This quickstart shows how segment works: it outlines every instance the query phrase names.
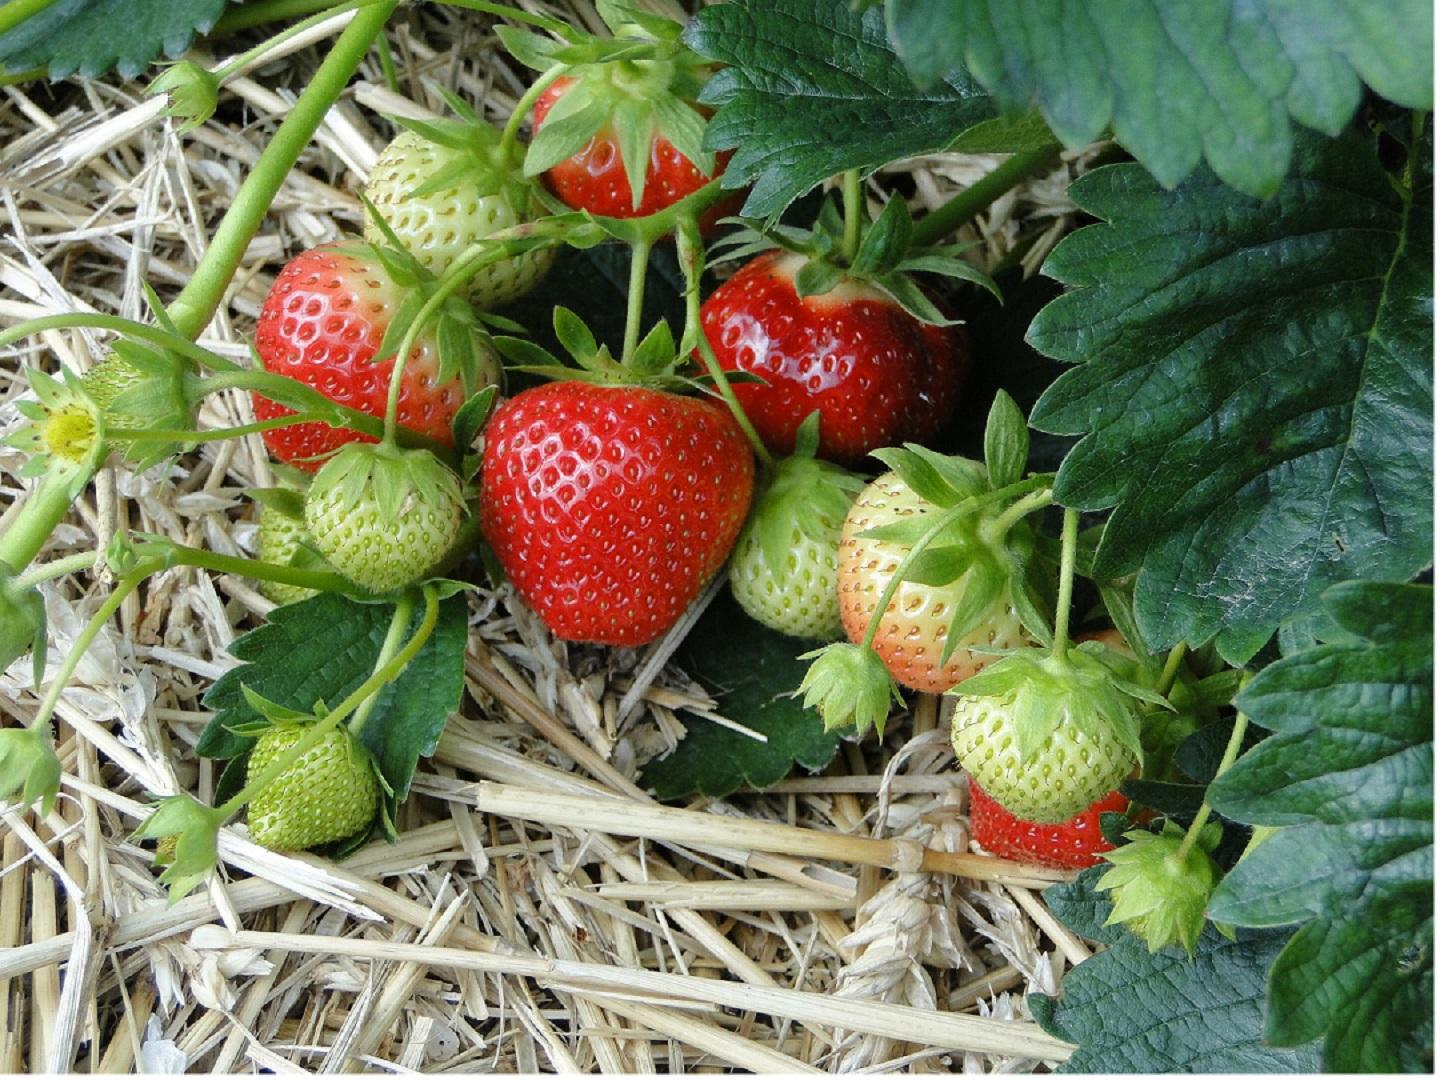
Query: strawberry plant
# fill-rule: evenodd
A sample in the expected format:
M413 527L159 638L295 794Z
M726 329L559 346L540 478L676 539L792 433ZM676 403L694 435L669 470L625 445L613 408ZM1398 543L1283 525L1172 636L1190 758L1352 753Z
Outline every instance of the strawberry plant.
M164 53L143 121L185 140L216 117L222 88L304 33L325 54L178 281L157 276L123 304L141 318L78 305L0 330L44 358L17 402L5 449L23 462L24 498L0 531L0 662L10 715L0 732L0 795L15 811L97 796L93 763L65 739L66 692L92 645L171 572L222 575L245 585L222 638L234 663L204 693L212 713L193 749L209 762L199 796L160 769L146 801L106 805L156 846L156 881L176 900L238 863L232 829L277 852L316 849L337 860L410 821L411 788L448 801L458 819L489 793L447 774L415 778L453 717L474 705L497 731L523 720L545 733L551 754L626 796L722 797L780 782L795 767L831 770L847 836L792 853L862 851L905 881L907 912L885 922L873 880L829 881L824 933L872 978L896 958L964 957L969 946L930 912L927 873L971 875L1046 890L1043 923L1072 966L1059 984L1013 964L1061 1071L1427 1071L1433 1065L1432 46L1428 4L1324 0L733 0L694 8L682 22L653 6L596 0L581 27L537 8L487 0L426 0L460 26L483 26L509 88L501 111L441 88L447 114L366 115L376 137L369 174L335 180L365 208L343 240L306 249L282 235L257 323L233 355L201 334L244 293L246 255L308 147L372 49L402 91L386 36L396 1L15 0L0 7L0 65L8 83L112 68L128 76ZM954 800L930 807L924 850L865 836L843 772L880 764L875 836L888 826L889 786L909 755L933 749L956 782ZM192 498L230 490L254 545L210 532L160 535L108 510L105 469L144 475ZM232 446L184 479L199 449L249 437L278 460L225 487ZM94 574L90 613L58 641L53 583ZM737 966L730 929L684 922L683 950L694 944L759 984L765 965ZM84 373L51 363L47 335L84 329L103 360ZM906 162L937 154L985 169L950 196ZM1007 231L992 226L1019 189L1050 185L1047 217ZM104 550L46 555L78 502ZM567 712L593 680L629 679L619 709ZM708 857L706 823L645 805ZM260 42L220 64L207 45L241 31ZM119 720L97 745L133 756L134 724ZM763 848L768 868L800 886L812 870ZM506 775L529 759L492 745L486 765ZM928 935L869 950L900 922ZM513 641L498 645L492 616L532 650L517 665ZM905 977L941 1013L930 978Z

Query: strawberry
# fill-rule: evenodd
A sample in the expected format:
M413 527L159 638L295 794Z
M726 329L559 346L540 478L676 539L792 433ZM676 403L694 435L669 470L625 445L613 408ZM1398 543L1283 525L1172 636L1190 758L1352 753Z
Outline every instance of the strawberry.
M1129 799L1118 791L1111 791L1070 819L1054 824L1044 824L1016 817L995 800L972 778L970 785L970 815L971 835L984 849L999 857L1057 869L1083 869L1100 863L1100 854L1114 849L1102 834L1100 827L1100 814L1107 812L1125 813Z
M371 825L378 807L380 789L372 761L343 726L327 733L320 741L259 792L249 804L248 817L251 839L275 851L298 851L351 837ZM268 767L289 752L306 732L302 725L277 723L258 737L247 763L247 782L254 782Z
M296 497L299 507L293 507L279 500L261 503L258 520L257 555L263 561L284 566L292 565L292 560L308 536L303 519L303 503ZM260 583L260 592L278 605L296 603L316 595L315 589L267 580ZM298 493L285 492L293 496Z
M538 612L557 638L633 647L655 640L674 624L724 563L744 522L754 484L754 464L749 446L733 416L715 402L636 385L597 385L582 381L563 381L527 389L499 408L486 432L481 479L481 524L483 533L520 597Z
M548 168L544 175L547 186L565 205L603 216L618 218L642 217L659 212L700 189L722 170L729 154L720 156L704 171L656 129L650 135L639 199L635 197L621 149L626 137L615 130L614 121L597 129L581 149ZM537 101L533 113L533 127L538 136L550 113L568 95L575 94L577 99L594 93L594 89L564 76L551 85ZM719 206L710 208L701 219L702 228L708 228L727 211ZM567 103L566 116L573 111Z
M392 320L406 300L407 289L369 249L327 246L296 255L280 272L265 300L255 333L255 349L265 369L306 383L336 403L383 418L394 359L373 363ZM471 389L500 381L499 359L478 334L465 339L473 364L453 363L441 354L440 337L426 328L407 363L399 401L399 425L450 446L452 420ZM263 432L268 448L283 461L312 472L320 467L320 458L350 443L375 441L357 431L309 422ZM257 393L253 396L256 416L263 421L293 412Z
M800 295L796 277L808 264L804 254L779 251L762 254L745 265L710 296L701 310L705 334L723 369L750 372L765 381L737 383L735 392L765 443L776 453L790 453L799 423L815 409L821 413L820 456L841 461L853 460L881 447L930 438L953 410L968 362L965 336L959 326L926 325L875 284L849 276L819 295Z
M353 444L342 449L318 472L305 498L305 523L315 546L337 571L371 593L387 593L415 583L436 567L458 537L464 511L458 477L426 450L402 451L387 445Z
M801 426L797 455L781 460L769 485L759 497L732 555L729 577L732 591L742 608L759 623L795 637L832 640L843 634L837 588L837 551L843 518L864 481L835 465L813 458L818 439L818 413Z
M541 210L530 185L501 156L499 133L456 100L454 106L463 111L464 120L402 121L408 126L381 152L364 192L398 242L435 276L441 277L466 249L484 238L538 216ZM469 301L482 309L500 306L530 291L551 267L558 249L543 246L486 266L469 278L467 292ZM364 237L373 244L384 244L388 238L377 222L367 218Z
M873 647L897 682L913 689L940 694L973 675L997 657L971 648L1008 649L1026 646L1032 641L1013 602L996 589L992 598L974 611L979 585L974 576L961 576L942 586L902 581L882 617ZM908 550L905 544L860 535L868 530L896 525L937 508L907 485L898 474L890 471L868 485L857 498L843 525L839 551L839 595L843 625L852 642L863 640L879 598ZM953 642L954 651L948 660L943 659L956 613L962 609L970 612L974 625ZM960 463L979 477L982 469L976 462Z

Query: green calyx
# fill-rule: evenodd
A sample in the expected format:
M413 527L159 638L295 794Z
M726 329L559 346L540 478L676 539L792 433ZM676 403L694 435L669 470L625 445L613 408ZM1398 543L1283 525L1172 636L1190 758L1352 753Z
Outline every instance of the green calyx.
M848 642L838 642L802 655L800 659L813 661L795 695L803 695L803 706L818 710L826 731L852 727L861 735L873 728L882 736L892 703L903 705L903 701L884 663L874 651Z
M1097 890L1109 892L1113 907L1105 925L1123 924L1144 939L1151 952L1178 943L1191 955L1206 922L1205 911L1210 897L1224 873L1210 854L1222 836L1218 822L1201 828L1197 842L1186 847L1184 830L1168 819L1158 834L1139 829L1123 834L1131 842L1101 856L1112 866L1096 883Z
M575 365L568 365L544 348L526 339L498 335L493 343L514 369L554 380L582 381L598 385L633 386L676 392L707 389L699 380L676 374L684 363L667 322L660 320L638 344L628 362L623 363L612 356L608 347L598 342L593 333L574 311L557 304L553 314L554 334Z
M29 369L29 380L38 400L17 402L17 410L29 421L4 440L4 444L25 451L30 457L19 474L26 477L58 472L74 476L81 484L103 463L107 450L103 413L85 391L80 380L66 369L60 381L37 369Z
M195 407L203 393L199 379L189 372L187 363L175 353L123 339L115 341L107 358L84 375L80 384L102 411L110 428L134 431L185 431L193 427ZM111 441L126 460L143 470L181 451L181 444L154 439L118 437Z
M8 801L18 793L20 802L24 806L39 805L42 814L49 814L59 791L61 766L48 734L42 727L19 727L0 730L0 803Z
M916 319L930 325L949 325L959 321L946 317L912 275L924 272L976 284L1000 299L999 289L991 278L962 259L969 245L914 246L913 222L903 198L892 195L879 217L863 222L854 258L846 258L845 221L833 198L826 200L811 230L727 218L743 227L716 245L715 262L745 259L777 248L803 257L804 261L795 274L795 289L801 297L825 295L848 284L861 283L879 290Z
M705 118L692 106L709 76L710 64L680 43L681 23L611 0L598 0L597 9L614 36L600 39L569 28L556 28L556 40L510 27L496 28L506 49L520 62L540 72L558 72L573 82L554 103L526 151L524 175L534 177L577 154L601 131L614 133L636 210L642 203L652 140L662 136L707 176L715 171L715 155L704 148Z
M960 684L949 693L967 698L996 698L1006 705L1011 713L1020 762L1032 761L1052 734L1068 724L1092 741L1113 739L1125 748L1137 763L1141 758L1140 719L1142 703L1168 708L1166 700L1153 691L1125 679L1118 667L1122 661L1098 642L1085 642L1058 653L1050 650L1026 649L1011 652Z
M45 663L46 629L46 615L44 601L37 588L17 580L17 574L6 564L0 561L0 672L29 650L34 652L34 683L38 687L42 681ZM9 766L5 764L4 751L0 748L0 800L5 797L4 788Z
M182 134L200 126L213 115L217 107L220 79L206 68L190 60L181 60L170 65L144 90L147 96L165 95L167 100L162 114L182 121L176 132Z
M130 840L174 838L173 854L158 881L169 888L169 903L174 904L206 879L218 863L218 833L225 816L219 809L206 806L188 794L179 794L161 799L154 812L131 835Z

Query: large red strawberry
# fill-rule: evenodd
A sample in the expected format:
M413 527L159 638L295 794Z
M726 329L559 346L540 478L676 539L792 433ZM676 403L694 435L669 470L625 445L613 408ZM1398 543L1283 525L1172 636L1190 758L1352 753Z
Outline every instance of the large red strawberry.
M754 465L749 446L733 417L717 403L647 388L564 381L527 389L502 406L485 432L480 508L483 533L521 598L538 612L557 638L634 647L655 640L675 623L725 561L744 522L753 491Z
M328 246L300 253L278 275L264 303L255 333L255 349L265 369L306 383L336 403L383 418L393 361L373 362L388 327L407 294L379 261L362 250ZM448 445L451 441L451 422L465 399L466 377L438 378L441 368L437 336L428 331L421 335L404 373L398 411L399 425ZM311 422L265 431L266 446L280 459L313 473L323 462L320 458L351 442L375 442L357 431ZM479 358L479 369L470 381L476 386L500 381L499 360L487 344L476 340L474 355ZM256 392L254 411L261 421L293 413Z
M606 217L624 218L647 216L660 211L700 189L722 170L729 153L716 158L712 174L707 174L656 129L651 133L641 196L637 205L620 150L622 137L612 123L597 130L581 150L550 167L544 175L548 188L567 205ZM570 78L560 78L537 100L532 118L536 132L541 131L548 115L561 99L569 93L584 95L593 93L585 83ZM713 208L701 224L708 224L718 215Z
M1115 848L1103 837L1100 826L1100 815L1105 812L1124 813L1130 800L1118 791L1112 791L1069 819L1053 825L1024 820L1012 814L996 801L972 778L970 784L970 820L972 837L985 849L996 856L1058 869L1082 869L1100 863L1100 854Z
M803 255L775 250L758 256L720 286L702 307L702 322L708 340L725 370L750 372L765 381L736 384L736 393L765 443L777 453L791 453L799 424L813 411L821 412L821 457L849 462L879 448L907 441L921 442L933 434L953 410L969 357L961 327L924 324L878 287L849 277L821 295L799 296L795 278L808 261Z

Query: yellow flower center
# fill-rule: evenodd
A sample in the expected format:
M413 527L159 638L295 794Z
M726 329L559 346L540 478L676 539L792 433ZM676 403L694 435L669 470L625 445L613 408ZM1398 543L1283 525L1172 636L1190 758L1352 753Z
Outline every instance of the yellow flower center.
M47 449L55 456L77 464L83 462L92 449L96 433L95 418L82 405L70 404L53 413L46 421L43 434Z

